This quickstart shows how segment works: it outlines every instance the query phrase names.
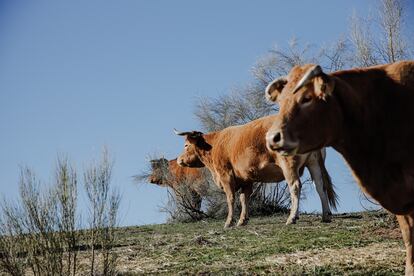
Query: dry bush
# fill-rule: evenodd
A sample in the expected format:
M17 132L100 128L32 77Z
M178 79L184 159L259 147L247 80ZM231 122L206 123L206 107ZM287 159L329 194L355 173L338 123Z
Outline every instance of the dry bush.
M76 170L71 166L67 158L58 158L53 182L51 186L43 187L33 171L28 168L21 168L19 186L20 191L18 200L14 201L3 199L0 208L0 272L16 275L23 275L27 273L35 275L79 275L79 252L81 248L88 249L83 245L85 241L95 247L95 243L99 243L102 267L101 271L94 270L93 274L111 275L115 274L116 263L111 249L115 243L114 229L116 222L120 198L117 193L108 194L109 187L108 168L105 160L91 168L88 172L96 172L97 179L99 184L94 186L88 198L92 201L98 203L94 207L94 214L100 214L99 218L91 220L98 222L91 231L80 230L82 225L78 211L78 182ZM88 265L93 268L95 264L91 261ZM94 233L93 238L85 233Z
M202 199L199 195L196 195L184 186L179 189L178 193L175 191L168 190L167 202L160 207L160 211L169 214L168 222L192 222L201 220L210 217L200 208Z
M264 183L260 183L256 184L251 197L249 205L249 212L250 216L261 216L272 215L278 213L286 213L289 211L290 201L290 196L288 186L285 182L281 183L274 183L270 184ZM241 206L237 208L241 209Z
M351 48L350 54L351 60L350 66L367 66L385 63L390 63L405 59L410 59L413 55L412 49L413 45L409 43L410 39L405 35L404 28L405 15L403 1L399 0L380 0L377 7L376 15L365 18L361 18L354 12L351 18L350 31L349 39Z
M59 159L53 186L49 188L42 188L33 171L28 168L21 168L19 185L20 191L20 200L16 202L3 200L1 208L0 250L4 256L0 259L1 269L11 274L17 275L28 270L34 275L76 275L76 262L78 239L75 222L76 210L76 194L77 188L76 175L66 159Z
M117 254L112 250L116 243L115 229L117 225L117 219L120 200L120 195L118 191L110 187L113 166L113 162L110 158L107 150L104 150L101 160L97 163L92 164L84 173L84 184L89 205L89 229L86 234L86 238L90 246L90 275L100 274L107 275L116 275ZM100 257L100 265L97 261L97 257Z
M27 258L23 257L27 255L25 246L26 234L23 229L23 224L22 220L23 216L23 212L20 208L9 203L3 203L1 207L0 228L0 272L7 273L11 275L23 275L25 270L28 265Z
M176 186L177 188L173 189L169 187L168 190L168 197L166 203L159 209L169 215L169 221L174 222L189 222L196 221L210 217L209 215L202 210L202 204L208 196L209 186L209 173L204 169L199 169L203 171L202 177L202 181L194 183L194 179L181 178L178 180L167 171L163 177L168 181L173 182L171 181L179 182Z

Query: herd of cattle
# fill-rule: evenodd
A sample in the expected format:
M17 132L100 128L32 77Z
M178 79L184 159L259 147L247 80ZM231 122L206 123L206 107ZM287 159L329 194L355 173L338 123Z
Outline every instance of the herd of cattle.
M294 67L287 76L275 80L266 87L265 96L268 100L279 105L279 114L264 117L243 125L229 127L223 130L204 134L197 131L175 133L185 137L184 152L175 160L168 161L164 159L153 161L153 172L164 166L178 180L165 183L165 179L151 175L149 181L153 183L164 184L176 189L181 176L191 177L193 183L200 183L201 174L198 168L205 167L210 171L214 181L226 194L228 211L225 227L232 226L236 190L240 190L241 213L237 225L245 225L248 221L248 203L254 182L279 182L285 179L289 187L291 199L291 211L286 224L295 223L298 215L301 186L300 178L305 167L309 170L322 204L322 220L328 223L331 219L331 209L336 207L337 197L325 166L325 147L332 147L342 155L350 167L355 178L363 191L380 203L383 207L397 216L406 249L406 275L414 275L414 71L414 61L402 61L396 63L365 68L358 68L326 74L319 65L306 65ZM194 187L193 192L196 199L196 204L200 204L201 196Z

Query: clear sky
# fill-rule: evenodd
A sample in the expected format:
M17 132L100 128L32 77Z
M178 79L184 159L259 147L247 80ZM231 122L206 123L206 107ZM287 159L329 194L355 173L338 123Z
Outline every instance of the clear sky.
M250 70L256 61L276 44L283 46L294 36L300 41L318 44L330 43L348 31L350 14L355 10L361 15L366 15L376 6L376 1L246 1L140 1L136 0L110 1L75 0L67 1L32 1L0 0L0 193L9 198L17 197L19 165L27 165L33 168L46 183L51 179L56 158L59 153L66 153L80 171L92 159L98 156L105 144L115 157L114 184L120 187L123 199L121 224L128 225L165 222L165 215L158 212L158 206L168 198L166 190L150 184L136 186L130 177L146 168L145 156L155 152L164 153L167 158L174 158L181 152L183 141L171 132L174 127L184 130L200 127L193 115L195 101L199 95L214 96L225 93L232 87L247 83L251 78ZM332 176L340 196L340 211L360 210L359 191L341 157L331 150L328 153L327 167ZM309 196L302 206L302 210L309 211L321 210L314 188L307 187ZM413 26L413 5L407 1L408 25Z

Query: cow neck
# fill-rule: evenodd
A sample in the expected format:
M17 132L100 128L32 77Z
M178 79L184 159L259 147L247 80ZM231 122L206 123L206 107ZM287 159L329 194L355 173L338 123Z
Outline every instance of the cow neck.
M347 137L346 137L349 132L348 127L354 125L355 118L359 116L352 111L358 108L357 101L353 100L353 95L347 94L348 89L335 88L333 92L333 97L336 102L338 106L339 112L341 113L342 121L340 122L335 122L338 124L337 132L334 138L331 145L337 150L342 153L343 149L345 148L348 141ZM339 87L338 83L335 87Z
M384 93L379 92L372 83L365 80L371 76L359 71L359 79L357 74L350 72L351 76L344 75L339 77L334 94L343 115L343 122L340 127L342 130L333 146L337 151L341 153L351 168L358 181L364 186L371 195L375 198L374 189L370 188L381 184L385 180L384 173L385 173L384 164L385 155L384 146L386 143L381 127L384 128L382 115L383 116L385 108Z
M372 146L372 141L368 141L373 138L374 138L377 133L377 126L371 122L376 121L376 114L383 109L380 94L375 95L370 87L366 89L358 86L363 80L358 79L357 75L352 72L348 73L352 76L347 75L347 70L342 75L336 76L336 88L333 93L342 115L342 121L338 127L341 131L337 135L335 140L332 146L339 151L347 150L351 146L353 148L364 147L364 148ZM361 74L363 79L367 77L363 74Z
M216 132L212 132L212 133L203 134L203 137L206 143L210 145L212 148L208 150L197 148L197 152L199 156L199 158L206 167L211 167L212 163L212 160L211 155L214 144L215 139L217 134Z

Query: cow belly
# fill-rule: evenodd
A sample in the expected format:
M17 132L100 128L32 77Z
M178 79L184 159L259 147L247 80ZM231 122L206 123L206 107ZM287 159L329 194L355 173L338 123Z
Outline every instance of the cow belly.
M401 194L396 194L392 193L390 194L389 194L385 197L382 196L374 197L383 207L392 213L399 215L405 215L413 212L414 210L414 193L406 194L402 197Z
M389 207L393 210L389 210L396 214L406 214L414 212L414 180L411 175L405 178L408 180L402 185L394 185L391 192L390 190L388 193L390 196L391 200L386 203L392 205Z
M375 190L371 187L361 185L363 189L375 199L379 203L386 209L391 212L398 215L404 215L410 213L414 211L414 181L406 182L389 182L386 189L379 189L377 186ZM381 184L385 186L384 182ZM375 184L379 184L379 182Z
M283 181L284 179L283 170L282 172L281 168L273 164L269 164L262 168L259 172L259 174L256 181L259 182L273 183Z

